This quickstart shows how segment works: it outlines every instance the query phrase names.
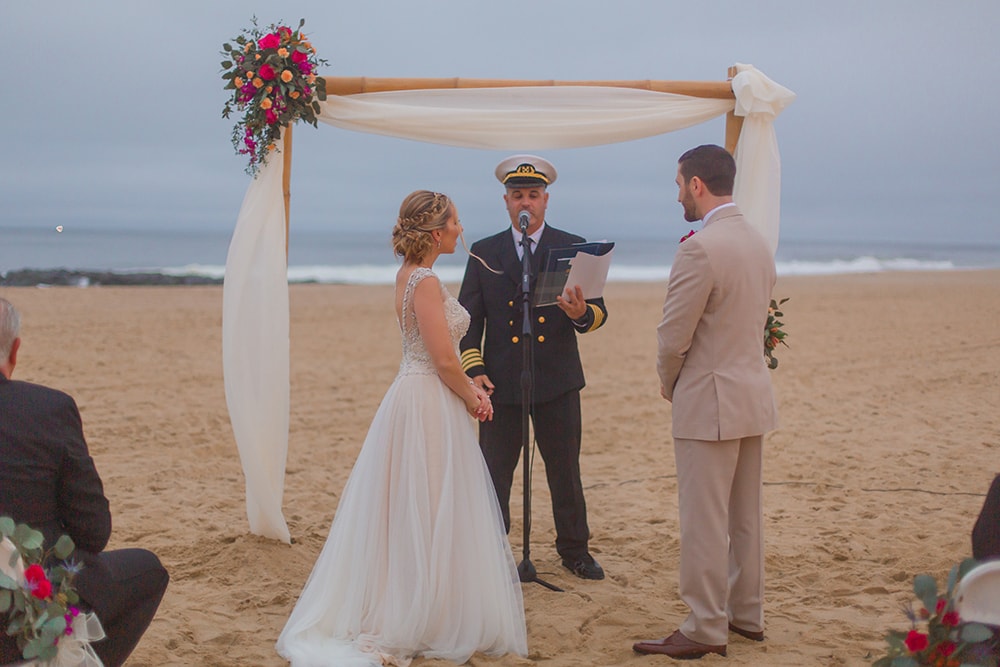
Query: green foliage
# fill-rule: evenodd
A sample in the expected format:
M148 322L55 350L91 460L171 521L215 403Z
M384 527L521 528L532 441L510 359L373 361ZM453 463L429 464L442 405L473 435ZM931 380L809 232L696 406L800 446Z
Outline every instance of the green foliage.
M38 659L43 662L51 660L57 655L59 640L66 635L68 622L79 612L72 605L79 603L79 597L73 586L73 581L80 568L76 565L64 562L73 554L75 546L71 538L65 535L60 537L52 549L44 551L44 534L24 524L16 524L10 517L0 517L0 540L9 539L14 548L7 564L18 579L0 572L0 614L6 616L6 634L15 637L24 660Z
M783 311L779 310L780 306L789 300L789 298L784 298L779 301L771 300L768 310L768 315L764 330L764 354L767 361L768 368L772 369L776 369L778 365L778 359L774 355L774 351L779 344L788 347L786 340L787 334L783 329L784 323L777 318L784 317Z

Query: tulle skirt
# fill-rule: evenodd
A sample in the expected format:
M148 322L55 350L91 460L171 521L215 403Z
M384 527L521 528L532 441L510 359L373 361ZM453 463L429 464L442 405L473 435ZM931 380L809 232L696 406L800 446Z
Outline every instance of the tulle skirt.
M478 447L476 429L461 400L434 375L400 375L390 387L377 412L341 498L327 541L275 648L296 667L368 667L372 665L406 665L416 654L464 663L474 652L527 654L527 645L521 588L488 470Z

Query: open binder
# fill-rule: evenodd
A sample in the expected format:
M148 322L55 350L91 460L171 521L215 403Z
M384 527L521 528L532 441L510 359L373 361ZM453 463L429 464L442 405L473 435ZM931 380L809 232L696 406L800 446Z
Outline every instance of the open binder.
M541 265L538 281L534 293L534 307L556 305L556 297L562 294L567 286L579 285L582 289L584 298L590 299L602 297L615 242L601 241L599 242L585 242L547 249Z

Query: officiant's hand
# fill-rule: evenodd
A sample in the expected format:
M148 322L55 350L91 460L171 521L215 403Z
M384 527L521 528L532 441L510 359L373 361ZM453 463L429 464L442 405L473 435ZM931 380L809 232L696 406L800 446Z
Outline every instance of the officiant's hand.
M495 387L486 374L475 376L472 380L473 384L486 392L487 396L492 396Z
M556 296L557 306L564 311L571 320L578 320L584 316L587 310L587 305L584 299L581 287L577 284L573 289L567 288L564 293L564 296Z

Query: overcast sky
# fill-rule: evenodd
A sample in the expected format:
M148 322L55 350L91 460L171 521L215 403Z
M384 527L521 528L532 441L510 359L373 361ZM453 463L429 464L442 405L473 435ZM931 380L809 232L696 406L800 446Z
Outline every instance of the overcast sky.
M322 73L333 76L470 77L541 79L669 79L724 80L729 65L749 62L799 97L775 122L783 166L782 238L801 240L853 239L1000 244L1000 223L993 200L1000 184L998 113L1000 109L1000 1L911 1L676 2L669 0L548 0L527 4L467 0L319 1L173 0L154 1L62 0L39 2L0 0L0 59L5 73L0 95L5 159L0 160L0 244L3 226L37 227L231 229L249 180L229 141L232 122L219 116L226 97L220 76L221 47L257 16L260 23L307 21L304 29L328 65ZM478 238L506 223L493 168L506 152L452 148L300 124L295 130L292 194L292 243L296 229L390 228L403 195L421 187L445 191L455 198L468 236ZM549 220L592 237L628 233L655 235L683 227L673 179L677 155L691 146L725 139L722 118L681 132L610 146L545 152L561 175L551 190Z

